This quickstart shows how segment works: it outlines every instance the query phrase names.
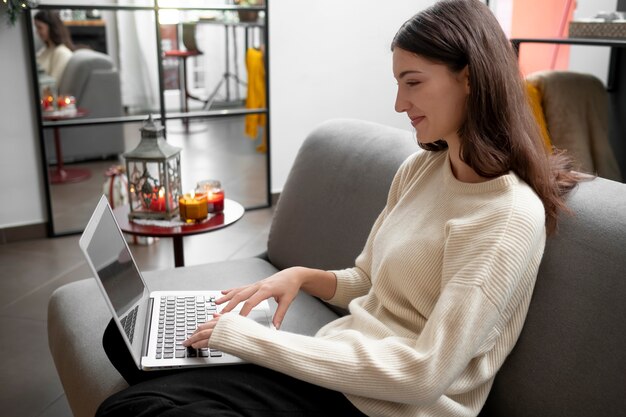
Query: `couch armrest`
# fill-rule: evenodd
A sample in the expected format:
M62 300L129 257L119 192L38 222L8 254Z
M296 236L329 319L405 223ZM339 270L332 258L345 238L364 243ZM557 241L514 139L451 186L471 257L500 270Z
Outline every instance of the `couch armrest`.
M100 402L112 394L128 386L115 368L110 363L101 344L102 336L111 316L94 279L87 279L62 286L52 294L48 307L48 335L49 347L74 417L93 416Z

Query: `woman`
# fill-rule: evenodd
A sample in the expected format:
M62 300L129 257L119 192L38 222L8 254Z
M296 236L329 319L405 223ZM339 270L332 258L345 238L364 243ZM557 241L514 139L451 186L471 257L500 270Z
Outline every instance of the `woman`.
M512 48L489 9L477 0L445 0L414 16L401 27L392 43L394 75L398 83L396 111L407 113L420 145L428 151L415 153L402 164L390 187L387 204L375 223L354 267L334 272L292 267L252 285L230 290L217 302L225 305L221 315L200 326L184 345L198 348L207 346L232 353L260 366L200 369L148 380L130 366L115 365L132 382L143 380L104 402L98 415L180 415L193 412L199 415L477 416L487 397L495 375L516 342L524 321L544 248L546 233L555 231L558 212L565 208L562 196L577 183L562 155L547 155L527 101ZM301 290L350 310L350 314L326 325L313 338L265 329L243 316L260 301L273 296L279 304L273 320L278 328L293 298ZM245 303L240 315L229 313L240 301ZM107 351L114 353L112 343L105 341Z
M58 12L50 10L41 10L34 16L34 24L39 37L45 45L37 54L36 58L38 64L46 73L54 78L58 87L66 66L70 59L74 48L69 32L60 18Z

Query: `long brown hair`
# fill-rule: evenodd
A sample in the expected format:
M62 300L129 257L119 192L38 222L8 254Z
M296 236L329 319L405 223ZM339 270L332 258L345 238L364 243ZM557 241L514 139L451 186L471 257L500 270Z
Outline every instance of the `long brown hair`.
M76 49L71 39L69 31L61 19L58 11L52 10L40 10L35 14L34 19L40 21L48 26L49 36L50 41L56 46L63 44L71 50Z
M561 152L546 152L539 127L531 111L515 53L496 19L487 6L477 0L444 0L417 14L403 24L393 39L391 49L399 48L445 65L454 73L469 67L469 92L466 118L459 131L461 159L483 177L492 178L513 171L533 189L542 201L546 212L546 225L548 233L555 232L559 212L567 209L563 197L578 183L578 175L572 171L571 160ZM447 144L442 140L427 144L419 144L426 150L436 151L447 149Z

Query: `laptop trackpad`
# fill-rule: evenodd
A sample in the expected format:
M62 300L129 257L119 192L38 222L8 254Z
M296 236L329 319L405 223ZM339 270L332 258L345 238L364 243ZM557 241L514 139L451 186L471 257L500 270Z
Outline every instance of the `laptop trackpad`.
M274 328L271 324L271 319L269 311L264 309L254 309L248 314L247 318L251 319L264 326Z

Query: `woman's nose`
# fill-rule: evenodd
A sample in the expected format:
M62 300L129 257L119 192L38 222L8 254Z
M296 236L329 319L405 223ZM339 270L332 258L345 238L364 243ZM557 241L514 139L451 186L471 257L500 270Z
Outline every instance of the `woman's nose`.
M406 112L410 106L410 103L406 100L401 97L401 93L398 91L395 102L395 111L399 113Z

